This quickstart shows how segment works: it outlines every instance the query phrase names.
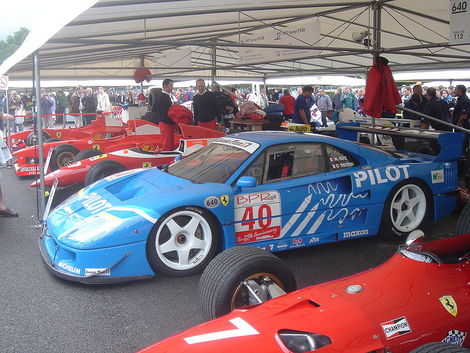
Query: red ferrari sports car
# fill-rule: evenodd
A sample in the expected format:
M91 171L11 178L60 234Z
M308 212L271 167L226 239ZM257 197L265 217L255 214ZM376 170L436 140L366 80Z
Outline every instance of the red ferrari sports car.
M87 138L94 140L98 140L112 137L124 134L126 129L131 131L135 129L137 125L145 122L141 120L130 120L127 125L121 121L108 116L98 114L96 120L93 120L91 124L78 128L43 129L43 135L44 141L51 140L67 140ZM11 134L11 138L13 142L12 151L16 151L26 147L35 145L37 138L32 130L26 130Z
M136 147L146 152L159 152L162 145L162 137L159 127L153 123L141 120L136 120L137 124L135 130L130 134L97 140L86 138L76 140L60 141L48 143L44 144L44 155L48 157L47 169L53 171L71 164L75 161L77 161L76 156L81 152L79 158L81 159L109 152ZM39 174L38 155L38 146L32 146L13 153L17 160L15 167L17 175L22 176ZM195 139L202 138L214 138L223 136L224 133L209 129L190 125L180 124L178 126L179 131L175 134L174 145L178 146L181 138Z
M95 156L78 161L72 164L54 171L45 176L45 186L52 186L56 178L58 182L58 187L64 187L75 184L80 184L89 185L107 176L126 170L140 168L145 168L162 166L173 163L177 156L185 156L208 144L214 138L200 138L198 139L181 139L179 148L171 152L152 152L144 151L137 147L112 152L105 154L100 154L100 152ZM39 187L39 179L31 184L32 187Z
M260 353L294 353L318 351L328 353L410 353L469 352L470 342L468 335L470 328L470 234L424 243L421 231L416 230L392 258L377 268L345 278L309 287L283 295L287 291L295 289L295 281L291 272L277 257L260 249L252 247L235 247L224 251L209 264L201 278L200 291L204 313L209 317L219 316L235 309L231 313L183 332L145 349L140 352L177 353L189 352ZM467 219L470 219L470 208L466 208Z

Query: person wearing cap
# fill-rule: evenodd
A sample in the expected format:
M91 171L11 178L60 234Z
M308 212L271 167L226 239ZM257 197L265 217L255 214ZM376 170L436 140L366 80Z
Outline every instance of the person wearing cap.
M455 88L455 94L457 98L457 102L454 109L453 114L453 123L457 125L468 129L470 126L468 119L468 115L470 111L470 100L466 94L466 87L463 85L457 85Z

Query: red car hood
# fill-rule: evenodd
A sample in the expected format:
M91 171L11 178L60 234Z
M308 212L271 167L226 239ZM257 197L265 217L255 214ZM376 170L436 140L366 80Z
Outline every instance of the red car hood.
M452 318L439 301L441 297L451 294L459 305L459 310L470 310L469 297L464 288L470 276L470 264L442 265L411 260L397 253L384 264L372 270L338 280L306 288L269 301L262 305L250 309L236 310L225 316L193 328L169 338L142 351L163 353L198 352L210 353L215 352L234 353L291 352L281 343L277 334L280 329L295 330L324 335L331 337L332 343L320 349L321 352L336 352L361 353L388 348L397 353L409 351L419 345L445 337L442 321L451 323ZM385 334L385 325L404 319L411 328L408 332L404 331L392 339ZM451 328L463 330L470 324L470 314L462 314ZM352 295L345 289L354 285L361 289ZM234 336L225 338L230 329ZM431 333L435 333L435 337L430 337Z

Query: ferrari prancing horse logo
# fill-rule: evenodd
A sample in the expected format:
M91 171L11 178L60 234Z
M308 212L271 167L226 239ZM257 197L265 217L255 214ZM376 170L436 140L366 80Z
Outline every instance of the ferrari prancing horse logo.
M223 205L223 206L227 206L229 202L229 196L227 195L222 195L221 197L220 195L220 200Z
M457 316L458 311L457 304L451 295L440 297L439 300L444 307L449 313L455 317Z

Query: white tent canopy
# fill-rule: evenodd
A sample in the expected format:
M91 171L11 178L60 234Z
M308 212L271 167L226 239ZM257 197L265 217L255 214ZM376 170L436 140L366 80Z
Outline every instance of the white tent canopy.
M334 0L329 2L318 0L240 0L236 1L220 0L216 2L207 0L89 0L81 2L79 8L69 11L70 16L55 30L43 31L48 26L39 26L33 30L21 48L0 67L0 71L15 79L31 79L32 64L31 53L38 48L41 62L41 76L48 79L131 78L136 68L147 67L159 79L166 77L183 80L215 74L218 79L259 80L290 76L323 75L364 75L371 64L373 50L374 8L381 3L380 46L382 55L390 60L390 66L396 71L470 68L470 45L449 46L448 42L449 22L449 2L440 0L417 1L401 0L355 1ZM239 50L257 50L263 46L272 50L292 49L311 52L308 57L273 60L249 64L239 62ZM294 39L291 44L251 44L242 40L247 34L260 35L272 29ZM155 54L164 55L177 48L190 49L187 64L165 68L155 58ZM298 36L290 34L292 26L304 26L316 21L320 22L320 36L314 40L295 40ZM353 35L364 31L366 42L353 40ZM69 23L60 29L65 22Z

